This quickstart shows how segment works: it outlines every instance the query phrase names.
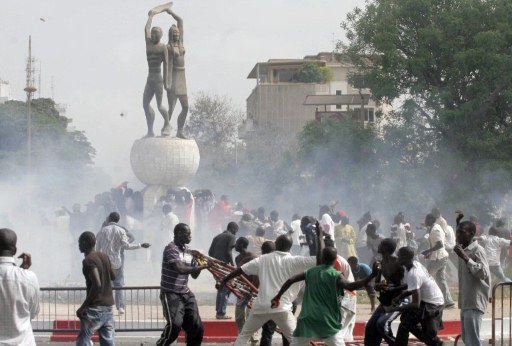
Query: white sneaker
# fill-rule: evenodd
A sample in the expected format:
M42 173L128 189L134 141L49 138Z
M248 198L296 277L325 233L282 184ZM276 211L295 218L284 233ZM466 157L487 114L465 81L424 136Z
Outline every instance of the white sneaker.
M122 315L126 312L125 311L123 308L119 308L118 311L119 314Z

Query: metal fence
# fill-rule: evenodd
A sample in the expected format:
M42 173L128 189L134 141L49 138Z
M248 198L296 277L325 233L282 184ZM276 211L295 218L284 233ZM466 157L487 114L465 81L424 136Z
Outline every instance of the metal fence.
M512 314L512 283L508 282L502 282L495 285L492 290L491 303L492 301L492 337L489 341L489 345L510 345L510 341L512 340L512 322L511 318Z
M40 289L41 293L40 300L40 311L38 315L32 322L34 332L66 332L79 331L78 319L76 315L76 310L80 307L86 296L86 289L82 287L48 287ZM160 291L160 286L129 286L125 287L114 287L113 290L120 290L124 291L125 301L125 314L116 313L114 306L114 323L116 331L121 332L154 331L161 331L164 327L166 322L162 312L162 308L159 297Z

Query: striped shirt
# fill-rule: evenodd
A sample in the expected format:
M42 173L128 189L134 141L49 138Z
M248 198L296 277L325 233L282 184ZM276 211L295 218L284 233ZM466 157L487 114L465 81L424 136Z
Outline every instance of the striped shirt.
M130 244L127 234L124 228L112 222L103 227L96 236L96 251L106 254L109 258L113 269L118 269L122 267L121 250L124 249L130 250L140 248L141 244Z
M179 246L174 242L171 242L165 247L163 255L161 279L161 292L170 292L182 294L188 293L191 291L188 287L188 278L189 274L181 274L172 268L171 264L181 262L187 266L196 267L198 265L191 253L190 249L187 245Z

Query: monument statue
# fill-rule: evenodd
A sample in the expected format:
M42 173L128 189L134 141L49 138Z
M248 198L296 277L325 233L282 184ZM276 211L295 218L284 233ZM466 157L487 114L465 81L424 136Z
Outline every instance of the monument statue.
M177 122L178 127L176 137L186 139L183 132L184 127L189 107L188 100L185 73L185 58L184 60L185 51L183 43L184 35L183 19L175 14L169 6L164 10L176 20L177 25L173 24L169 30L169 41L167 46L168 52L168 71L170 83L170 88L167 89L167 94L169 109L169 117L171 119L177 100L179 100L182 109L178 117Z
M200 158L199 148L195 140L186 138L183 131L188 111L188 100L185 76L185 68L183 38L183 20L171 10L172 2L152 8L149 12L145 29L146 49L149 72L143 96L143 103L148 129L147 136L134 141L130 154L130 160L132 169L136 177L146 185L143 192L143 198L144 218L155 215L155 211L161 196L165 195L169 188L178 189L185 187L187 182L195 175L199 166ZM169 28L169 40L168 44L160 42L163 35L162 29L155 27L151 28L153 17L166 11L177 22ZM150 104L155 95L158 109L164 119L164 125L160 137L155 137L153 130L155 114ZM170 120L178 99L182 109L177 120L178 129L175 137L170 136L171 129ZM162 99L165 87L169 106L169 113L162 105Z
M170 136L169 114L162 104L163 91L164 85L167 91L169 86L168 81L168 51L166 45L160 42L163 34L161 27L151 27L152 20L154 16L170 6L172 3L159 6L149 11L148 18L145 28L146 52L149 71L143 95L143 106L146 118L148 130L147 137L154 137L153 126L155 117L155 113L150 105L151 100L156 96L157 106L160 113L164 119L164 125L162 129L162 136ZM163 76L161 68L163 64Z

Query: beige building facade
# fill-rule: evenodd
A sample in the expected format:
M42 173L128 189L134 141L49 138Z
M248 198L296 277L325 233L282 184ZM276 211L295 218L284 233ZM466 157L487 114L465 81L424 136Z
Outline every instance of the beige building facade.
M366 89L359 90L350 85L348 81L349 74L354 70L353 66L336 61L332 53L325 52L315 55L305 56L304 59L271 59L266 62L256 64L249 74L247 79L256 79L256 85L247 99L247 119L256 126L269 126L276 127L288 132L297 133L301 131L306 123L321 118L321 113L330 114L337 114L343 117L360 117L361 105L323 104L307 105L305 101L308 96L321 95L329 95L370 94ZM302 83L294 82L293 77L302 65L308 61L330 69L333 77L330 81L322 84L316 83ZM366 96L367 103L364 107L364 123L375 122L376 104L370 99L368 103Z

